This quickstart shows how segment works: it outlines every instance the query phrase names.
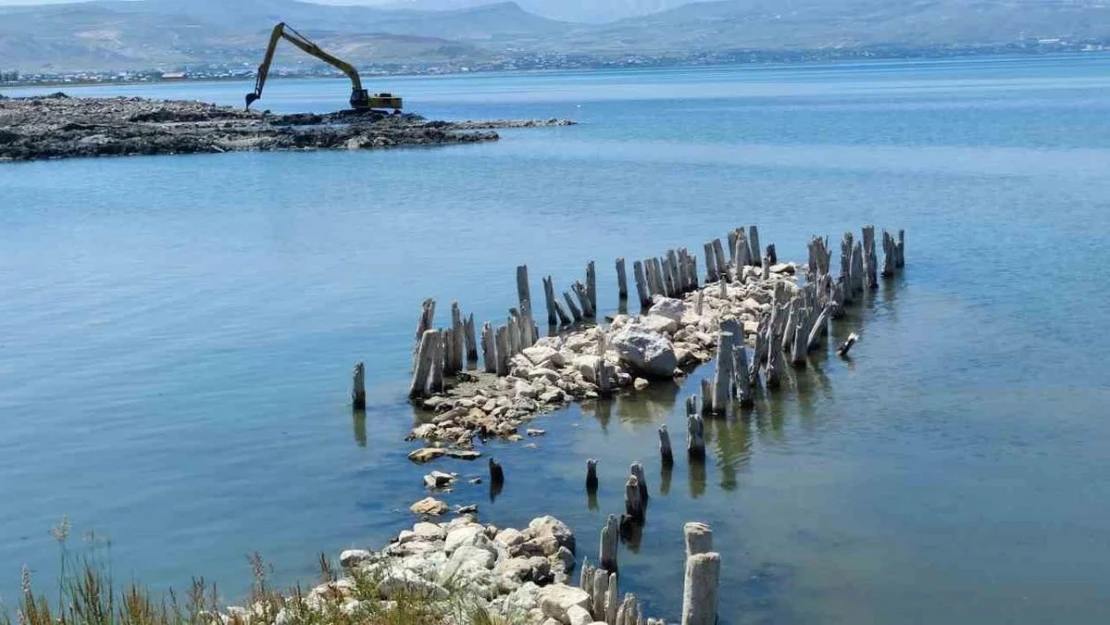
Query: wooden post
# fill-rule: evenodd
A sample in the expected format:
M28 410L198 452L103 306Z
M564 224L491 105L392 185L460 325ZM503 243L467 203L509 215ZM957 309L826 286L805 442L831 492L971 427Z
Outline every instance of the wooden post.
M733 354L734 336L733 332L726 330L723 322L718 337L718 345L716 369L713 384L713 413L720 415L727 414L732 393L733 363Z
M439 333L435 330L427 330L422 337L418 349L415 368L410 386L409 395L412 399L426 394L429 384L429 379L435 360L436 343L439 339Z
M655 283L654 290L656 294L665 295L667 294L664 279L662 264L659 258L651 258L650 262L653 269L653 274Z
M634 261L634 278L641 307L646 307L650 301L650 294L645 277L643 265L642 261Z
M667 251L665 259L668 276L669 274L672 289L670 295L672 297L678 297L683 293L684 288L679 265L677 253L673 249Z
M640 491L640 497L645 506L649 499L649 494L643 466L641 462L633 462L630 467L630 474L637 478Z
M854 238L852 232L846 232L842 238L841 247L840 283L842 286L842 296L844 304L849 304L853 302L855 294L853 287L854 281L852 275L852 252L854 245Z
M352 405L355 410L365 410L366 406L365 373L365 366L363 362L358 362L354 368L352 378Z
M704 416L712 414L714 411L714 397L713 380L709 378L703 378L700 384L702 403L701 414Z
M556 303L552 278L550 275L542 279L544 290L548 322L548 326L555 326L557 323Z
M714 239L712 243L713 247L714 259L717 269L719 280L726 281L728 280L728 266L725 259L725 256L720 239Z
M422 311L415 338L418 347L421 340L424 334L427 330L433 329L436 303L435 299L426 299L422 304Z
M704 431L704 424L702 418L697 413L697 402L696 397L691 397L687 402L687 447L688 455L694 458L704 458L705 454Z
M432 342L433 347L432 352L432 358L429 376L429 388L430 392L434 393L443 391L445 387L444 382L444 374L446 350L446 330L435 330L435 336Z
M481 335L482 353L485 372L490 373L497 373L496 343L493 328L489 322L484 322Z
M588 492L595 491L598 489L597 465L597 459L587 459L587 467L586 488Z
M593 583L593 578L597 569L592 565L588 563L588 559L584 557L580 575L579 588L587 592L591 591Z
M503 467L496 462L493 458L490 458L488 463L491 486L500 486L504 484L505 477L504 474Z
M761 246L760 245L760 238L757 226L753 225L749 227L749 234L748 238L750 247L750 255L753 263L759 263ZM773 245L769 248L773 253ZM769 254L773 258L774 258L774 254Z
M617 515L608 515L605 526L601 530L599 554L599 567L611 573L615 573L618 569L619 521Z
M598 391L598 395L603 398L611 397L613 393L612 382L612 378L614 374L614 368L604 357L598 356L595 368L595 379L597 383Z
M851 287L853 295L863 292L865 284L863 250L862 243L857 241L852 248L850 264L851 264Z
M729 232L727 236L728 243L729 265L734 268L736 264L736 244L739 233L744 233L743 226Z
M699 289L696 293L695 296L694 313L699 317L704 314L704 295L703 291Z
M752 386L746 348L742 341L734 345L734 353L733 351L735 385L739 402L741 408L751 408L754 404L754 400L752 392Z
M688 522L684 526L685 549L686 547L685 557L688 558L694 555L711 552L712 550L712 530L707 524L698 522Z
M449 364L449 369L450 373L457 373L462 371L466 352L465 331L463 324L461 312L457 302L452 302L452 325L450 338L452 342L450 348L451 361Z
M905 264L905 258L904 254L905 250L905 233L904 229L900 229L898 235L898 249L896 267L899 268L904 268Z
M770 333L770 338L768 348L768 360L766 368L766 384L769 389L774 389L779 387L781 383L782 365L782 337L781 330Z
M832 311L832 303L824 305L825 306L818 315L807 338L807 350L812 351L820 347L820 339L827 330L827 323Z
M474 315L470 314L464 321L464 331L466 343L466 356L468 362L478 362L478 349L476 335Z
M762 264L761 280L766 283L770 278L770 267L774 264L772 261L772 257L769 255L763 259Z
M774 244L769 244L766 249L765 260L771 264L777 264L777 254L776 249ZM759 247L753 246L753 250Z
M645 503L641 496L641 491L639 483L636 477L632 474L626 483L625 494L626 513L629 518L636 522L642 522L645 517Z
M595 312L592 307L587 287L580 282L576 282L571 286L578 299L583 317L588 319L595 318Z
M563 295L567 305L573 317L574 322L580 322L584 319L582 313L569 293L564 291Z
M596 315L597 307L596 269L594 260L587 263L585 291L589 300L591 314L587 315L592 317Z
M659 427L658 433L660 441L660 447L661 461L664 466L673 465L674 460L671 442L667 426L664 424Z
M496 358L496 365L495 372L498 377L506 377L509 373L509 361L511 356L510 349L509 326L498 326L495 334Z
M706 262L706 269L707 273L706 280L707 283L718 281L718 270L716 266L715 257L712 242L708 242L704 244L704 255Z
M862 228L863 248L863 255L865 286L866 289L874 289L878 287L877 272L878 271L875 250L874 225L869 225Z
M616 269L618 281L618 292L619 300L623 302L628 299L627 277L626 273L625 260L624 258L618 258L616 261Z
M686 559L681 625L717 625L718 590L720 571L720 555L715 552L694 554Z
M884 229L882 232L883 261L881 273L882 277L890 277L894 275L896 264L896 244L892 236Z
M604 620L607 625L616 625L616 616L619 606L618 577L616 571L609 573L609 581L605 601L605 613L596 617L600 620Z
M736 279L743 282L744 271L745 267L752 264L749 244L747 239L742 230L737 233L736 239L734 255L736 259L735 265Z
M606 571L597 571L593 577L593 586L588 592L591 596L591 603L590 608L591 618L596 618L592 615L603 615L605 611L605 600L608 592L609 576Z
M808 333L807 324L799 323L794 327L791 349L791 363L796 367L802 367L806 366L806 359L809 331Z

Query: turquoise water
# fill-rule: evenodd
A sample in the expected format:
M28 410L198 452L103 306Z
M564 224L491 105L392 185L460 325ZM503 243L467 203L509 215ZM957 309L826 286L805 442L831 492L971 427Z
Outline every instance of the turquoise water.
M601 301L616 309L613 261L701 243L738 224L757 223L783 257L801 259L810 234L838 235L866 223L907 228L907 271L833 330L837 337L862 328L852 363L823 358L750 416L711 424L705 473L678 462L664 494L654 432L662 421L681 432L681 404L707 369L678 387L544 417L537 449L496 444L487 449L508 467L507 488L493 503L483 486L462 486L446 497L452 504L480 503L483 520L509 526L551 512L571 523L591 558L605 514L617 511L628 463L644 460L653 497L641 545L621 551L622 585L647 599L651 613L677 619L681 592L681 523L709 521L724 562L723 623L1100 623L1110 611L1104 580L1110 572L1108 380L1101 363L1110 346L1104 320L1110 191L1110 57L1072 57L381 79L369 87L404 94L411 109L435 118L572 117L576 127L507 132L498 144L431 150L163 157L0 165L0 595L11 600L23 562L49 580L58 555L48 529L67 513L76 529L110 537L114 570L162 588L205 574L235 600L248 584L247 553L259 550L286 581L311 577L315 553L381 543L413 520L406 507L425 495L403 439L414 417L404 398L411 341L423 297L456 300L479 319L501 318L515 297L514 266L523 263L565 285L597 259ZM328 110L346 101L342 81L274 81L261 104L276 110ZM226 83L70 89L70 93L188 97L238 104L248 85ZM349 367L366 360L371 403L364 423L354 419L347 405ZM602 484L598 510L590 510L581 484L589 457L599 458ZM469 475L482 465L442 464Z

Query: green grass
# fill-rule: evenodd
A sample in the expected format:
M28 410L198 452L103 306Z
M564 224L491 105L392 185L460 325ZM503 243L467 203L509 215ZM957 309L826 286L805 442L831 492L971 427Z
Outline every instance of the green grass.
M319 557L320 584L309 589L299 586L278 590L269 581L271 570L257 553L248 558L253 577L252 590L244 608L233 610L222 604L216 586L196 577L185 592L156 593L136 582L117 584L110 567L110 543L98 543L94 535L89 541L94 546L77 558L66 549L70 526L66 520L52 530L60 548L60 571L53 601L39 589L28 568L24 567L18 606L0 606L0 625L272 625L438 625L446 622L462 625L509 625L515 620L494 616L478 605L462 583L447 582L447 597L435 600L419 592L402 592L385 601L379 597L379 578L371 571L344 571L343 580L326 556ZM105 546L109 556L100 557Z

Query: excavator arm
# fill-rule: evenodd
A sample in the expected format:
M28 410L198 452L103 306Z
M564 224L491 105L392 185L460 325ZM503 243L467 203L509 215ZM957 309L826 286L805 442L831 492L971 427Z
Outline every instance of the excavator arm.
M350 99L351 107L355 109L382 108L398 110L402 109L402 99L387 93L371 95L362 86L358 71L350 64L328 53L282 21L274 27L263 61L259 67L254 90L246 95L246 105L247 109L257 100L261 98L263 91L278 43L283 38L306 53L329 64L343 72L352 82L352 93Z

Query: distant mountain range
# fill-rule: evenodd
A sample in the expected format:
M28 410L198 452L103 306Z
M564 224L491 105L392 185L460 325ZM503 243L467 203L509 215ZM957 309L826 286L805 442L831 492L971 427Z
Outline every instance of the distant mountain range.
M96 0L84 3L0 8L0 68L26 71L124 69L220 64L250 66L258 63L271 26L284 20L326 48L358 64L392 64L398 66L444 63L454 66L533 56L619 58L631 55L681 56L696 53L731 53L741 51L836 51L877 48L945 48L1007 45L1057 39L1110 43L1110 0L751 0L731 0L685 4L678 0L519 0L535 10L565 16L635 15L611 22L588 24L542 17L513 2L479 5L480 0L386 0L391 6L323 5L291 0ZM284 49L278 63L300 66L313 61Z

